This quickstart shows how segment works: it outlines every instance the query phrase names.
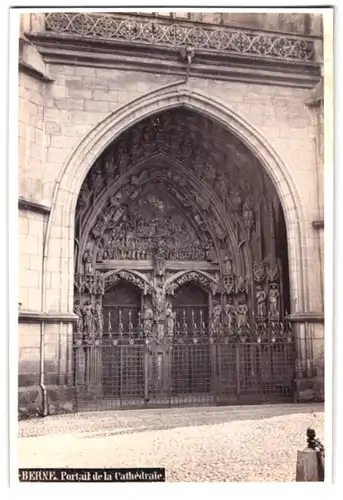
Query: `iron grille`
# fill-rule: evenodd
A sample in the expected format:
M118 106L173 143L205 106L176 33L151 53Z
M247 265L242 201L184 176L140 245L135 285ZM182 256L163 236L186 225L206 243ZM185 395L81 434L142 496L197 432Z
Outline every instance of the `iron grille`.
M90 343L75 342L73 347L74 355L74 379L76 411L139 407L217 405L292 401L293 395L294 367L294 343L291 337L250 340L234 336L222 338L211 336L208 331L196 336L193 331L188 333L180 332L171 339L148 339L141 335L122 331L120 335L106 334Z

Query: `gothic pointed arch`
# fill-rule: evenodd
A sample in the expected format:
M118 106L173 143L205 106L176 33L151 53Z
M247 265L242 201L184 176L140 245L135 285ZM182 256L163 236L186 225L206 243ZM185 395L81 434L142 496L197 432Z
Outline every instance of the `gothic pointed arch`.
M100 158L102 152L113 143L113 139L144 119L152 116L158 111L166 111L179 108L193 111L198 117L207 118L215 124L221 126L250 151L250 156L246 161L255 169L265 170L270 177L272 185L277 189L276 197L282 204L287 231L287 239L289 243L289 273L291 281L290 289L292 293L291 301L294 307L302 310L306 309L306 291L303 286L306 281L305 267L300 271L293 264L302 258L303 236L300 224L301 216L301 204L297 196L297 192L287 167L264 137L248 123L225 104L197 90L190 91L184 85L176 84L164 87L135 100L119 109L104 120L84 139L71 155L58 181L46 237L45 254L49 255L51 245L57 243L55 239L63 227L75 229L74 220L75 209L81 185L94 162L94 158ZM69 287L73 286L72 276L74 264L74 240L69 229L64 236L69 243L63 254L70 257L65 259L64 274L69 282ZM72 308L70 301L73 296L72 288L63 289L67 294L66 303ZM253 256L246 256L244 265L251 268L255 264ZM262 214L268 211L268 200L262 210ZM243 248L246 244L244 239L239 242L239 248ZM78 241L76 237L75 247L78 248ZM49 285L45 281L44 291ZM239 199L233 196L234 202Z
M258 344L262 340L286 342L285 328L290 288L285 262L288 257L286 223L280 198L272 180L257 157L238 136L208 114L196 112L191 106L168 106L164 109L144 116L108 143L85 176L77 199L74 226L76 242L74 260L76 302L74 311L80 318L74 338L88 345L106 347L106 363L114 367L120 365L121 360L111 361L111 353L122 353L127 360L117 374L119 389L123 383L129 390L134 380L140 385L143 371L145 381L144 394L162 394L173 386L176 391L209 392L210 377L204 386L197 378L198 367L206 367L206 373L211 373L210 346L215 342L233 346L236 341L254 340ZM246 351L242 348L249 361L245 364L254 363L254 349ZM130 352L137 352L137 363L129 364ZM138 367L139 373L129 374Z

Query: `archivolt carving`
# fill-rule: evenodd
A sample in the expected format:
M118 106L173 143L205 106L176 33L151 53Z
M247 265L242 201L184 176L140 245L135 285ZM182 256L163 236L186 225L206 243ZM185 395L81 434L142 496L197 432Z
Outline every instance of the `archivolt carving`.
M223 206L224 211L235 209L234 199L238 192L243 201L251 190L250 181L254 178L255 190L259 183L260 169L256 168L256 162L247 149L232 135L223 133L222 129L206 118L194 117L190 112L173 110L164 113L158 117L151 117L143 121L123 134L120 139L107 149L102 160L102 167L98 166L87 179L86 185L94 186L94 190L100 194L106 186L107 190L113 182L118 179L121 172L127 172L131 166L138 164L142 161L160 154L164 154L176 161L192 172L202 185L206 186L210 192L216 193ZM144 177L149 174L139 174L132 178L132 183L138 185L145 181ZM205 211L208 204L208 199L202 199L197 192L193 194L200 197L198 201ZM82 207L86 202L88 186L80 199ZM115 169L109 181L108 169L110 165ZM88 197L88 204L94 202ZM87 213L83 207L82 212Z
M214 277L201 272L193 271L187 271L187 272L177 275L168 280L165 286L166 292L167 294L174 295L175 291L181 286L187 283L192 282L198 283L208 290L211 294L215 295L219 290L219 282L218 277Z
M123 280L133 284L135 286L144 292L144 294L152 294L153 288L145 277L139 273L129 270L125 270L121 269L108 273L104 275L104 282L105 290L107 290L117 283L121 280Z

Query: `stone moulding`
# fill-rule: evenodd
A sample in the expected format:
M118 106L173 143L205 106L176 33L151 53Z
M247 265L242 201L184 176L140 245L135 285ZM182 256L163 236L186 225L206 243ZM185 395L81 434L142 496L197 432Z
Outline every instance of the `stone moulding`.
M324 313L322 312L299 312L297 313L293 313L287 316L287 320L288 320L292 323L324 323Z
M310 61L314 59L315 55L314 41L307 37L303 37L265 32L258 32L245 29L235 29L204 24L200 27L196 24L177 22L159 18L152 20L135 16L120 17L112 14L74 13L53 12L46 15L46 30L57 33L70 33L85 37L92 37L132 42L136 42L177 47L188 46L198 49L205 49L258 56L304 61Z
M182 47L145 44L139 42L85 37L69 33L44 32L26 34L40 52L46 64L71 65L77 65L98 68L146 72L186 77L187 65L180 57ZM235 53L227 51L216 51L198 48L196 52L189 71L189 78L203 78L219 80L235 80L241 82L298 87L312 89L320 79L320 65L313 61L269 58L251 54Z
M26 199L22 197L18 197L18 208L23 210L27 209L31 211L36 212L43 214L50 214L51 208L45 205Z
M45 83L52 83L55 81L51 77L38 70L33 66L27 63L26 61L19 59L18 66L19 71L23 71L22 72L27 74Z
M77 316L72 313L58 313L60 312L52 313L45 313L38 311L30 311L20 310L18 317L19 323L40 323L44 322L51 323L68 323L77 321Z

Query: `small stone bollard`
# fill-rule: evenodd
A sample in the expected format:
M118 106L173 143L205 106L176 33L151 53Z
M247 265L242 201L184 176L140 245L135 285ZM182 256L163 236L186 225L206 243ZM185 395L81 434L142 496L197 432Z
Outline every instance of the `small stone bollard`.
M297 456L296 477L296 482L313 482L324 481L324 461L325 455L323 446L318 439L315 438L316 435L313 429L307 428L307 438L308 446L303 450L298 452Z

